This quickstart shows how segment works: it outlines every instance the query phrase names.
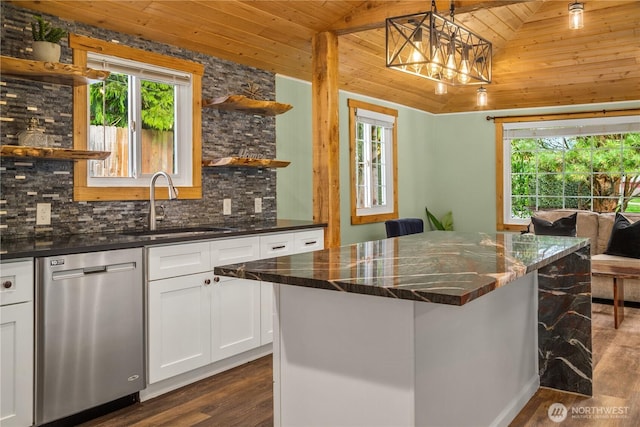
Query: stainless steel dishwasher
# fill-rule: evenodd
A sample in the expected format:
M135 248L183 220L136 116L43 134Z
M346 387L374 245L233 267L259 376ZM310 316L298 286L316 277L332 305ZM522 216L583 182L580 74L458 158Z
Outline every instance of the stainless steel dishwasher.
M35 417L37 425L57 420L135 393L144 388L144 333L142 248L129 249L37 258L36 317L36 376Z

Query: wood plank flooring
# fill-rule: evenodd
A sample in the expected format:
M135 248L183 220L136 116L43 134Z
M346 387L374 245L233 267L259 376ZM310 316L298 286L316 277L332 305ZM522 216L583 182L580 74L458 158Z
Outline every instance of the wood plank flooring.
M603 426L635 427L640 425L640 309L625 307L625 320L617 331L613 326L613 305L593 304L594 397L590 398L541 388L510 425L515 427L552 426L582 427ZM273 424L273 406L271 355L151 400L131 406L83 424L84 427L157 426L222 426L237 427L269 426ZM573 407L584 417L587 410L612 410L606 408L622 408L626 413L624 418L615 419L605 415L593 415L589 418L576 418L571 414ZM553 423L547 416L548 407L557 402L567 406L569 412L566 420L560 424Z
M625 307L625 318L617 331L613 324L613 305L593 304L592 309L593 320L592 326L594 374L594 396L590 398L541 388L526 405L511 425L521 427L548 426L577 427L605 426L636 427L640 425L640 309ZM568 417L561 423L553 423L548 416L548 408L555 402L562 403L568 410ZM615 410L612 408L617 408L626 413L624 418L614 418L606 414L593 414L593 412ZM586 412L592 412L590 416Z
M272 357L267 356L254 361L150 400L136 404L80 425L87 427L92 426L109 427L143 427L147 426L162 427L205 426L236 427L269 426L273 425Z

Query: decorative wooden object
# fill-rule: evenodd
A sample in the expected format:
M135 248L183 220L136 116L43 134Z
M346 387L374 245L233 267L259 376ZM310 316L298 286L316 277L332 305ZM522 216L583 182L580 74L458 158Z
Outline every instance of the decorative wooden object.
M290 161L285 161L273 159L263 159L239 157L226 157L222 158L206 160L202 160L202 166L207 167L235 167L280 168L287 167L290 163Z
M3 157L28 157L45 159L50 160L105 160L112 152L100 151L89 151L59 148L20 146L8 145L2 145L0 155Z
M5 56L0 56L0 67L3 75L25 79L66 85L81 84L88 84L92 82L105 80L110 74L108 71L98 70L77 66L72 64L68 64L38 61L14 58Z
M205 108L215 108L220 110L233 111L239 111L252 114L258 114L268 116L273 116L284 113L290 110L292 106L288 104L279 103L274 101L255 100L242 95L231 95L228 96L205 100L203 100L202 107Z

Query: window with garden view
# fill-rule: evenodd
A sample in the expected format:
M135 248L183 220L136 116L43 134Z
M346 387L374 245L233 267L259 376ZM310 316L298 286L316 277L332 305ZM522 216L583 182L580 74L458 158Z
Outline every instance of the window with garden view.
M90 53L88 60L89 67L106 69L112 74L104 81L91 84L89 90L89 146L91 150L110 151L111 155L104 161L91 161L89 165L90 182L94 178L129 178L134 180L163 170L179 180L181 168L180 161L182 156L190 157L190 116L181 118L177 105L190 105L190 76L185 73L124 59ZM186 150L181 150L181 145L186 146ZM99 185L101 181L96 179L95 184Z
M112 73L105 82L91 84L90 90L90 150L111 151L111 156L103 162L93 161L90 173L93 177L132 177L140 173L151 174L159 170L173 174L175 170L175 120L174 116L175 96L175 89L173 85L141 79L126 74ZM140 98L140 109L130 107L129 98ZM139 134L140 164L136 161L135 140ZM132 95L138 90L138 94Z
M74 200L132 200L148 198L150 180L155 172L163 171L171 175L173 182L180 190L180 198L201 198L201 100L203 65L194 62L91 38L72 34L68 41L74 52L74 64L109 72L108 79L74 87L74 149L110 152L106 160L92 160L74 165Z
M640 212L640 116L624 116L604 118L504 123L502 132L505 163L504 184L504 223L526 223L534 211L566 208L588 210L599 212Z

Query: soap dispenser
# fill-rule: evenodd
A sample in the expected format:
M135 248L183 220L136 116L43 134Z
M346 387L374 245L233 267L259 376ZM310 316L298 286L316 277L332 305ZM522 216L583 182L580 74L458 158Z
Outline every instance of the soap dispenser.
M42 131L38 129L39 122L37 118L32 117L29 121L27 129L22 131L18 133L18 145L22 146L43 147L47 147L47 137Z

